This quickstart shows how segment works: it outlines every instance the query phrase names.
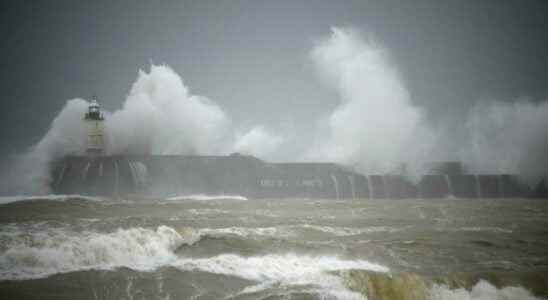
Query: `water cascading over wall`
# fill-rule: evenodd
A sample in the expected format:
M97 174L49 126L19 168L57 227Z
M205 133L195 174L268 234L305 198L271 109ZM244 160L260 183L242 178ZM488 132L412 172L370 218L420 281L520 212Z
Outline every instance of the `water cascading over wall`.
M415 185L403 175L385 174L365 175L354 172L332 163L268 163L251 156L240 155L220 156L138 156L68 156L52 165L51 188L55 194L83 194L122 197L129 195L155 198L197 194L220 195L240 195L252 198L314 198L337 199L399 199L420 198L429 199L450 197L461 198L493 198L522 197L528 195L528 190L515 175L425 174Z

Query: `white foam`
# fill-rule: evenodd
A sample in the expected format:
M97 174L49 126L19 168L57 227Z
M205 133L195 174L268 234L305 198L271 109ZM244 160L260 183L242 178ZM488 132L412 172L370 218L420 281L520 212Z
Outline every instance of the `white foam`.
M462 227L454 229L453 230L453 231L472 232L482 232L501 233L511 233L514 231L512 230L499 227L487 226L477 226L475 227Z
M68 195L60 194L49 194L51 195L27 196L25 195L7 196L0 197L0 205L5 204L22 201L41 200L59 201L74 200L80 200L101 201L105 199L101 197L90 196L86 196L77 194Z
M227 210L216 209L212 208L202 208L200 209L187 209L186 212L187 212L194 215L211 215L228 214L231 212Z
M228 236L233 235L246 238L253 237L269 237L284 238L296 236L294 232L288 228L281 226L283 227L237 227L215 228L204 228L199 230L200 235L206 235L215 237Z
M450 289L444 285L433 285L431 292L431 299L434 300L507 300L536 300L541 299L535 297L527 290L521 287L504 287L499 289L488 282L484 280L480 280L470 291L462 288L456 289Z
M398 228L383 226L375 226L359 228L349 227L337 227L306 224L303 224L302 227L311 229L335 235L336 236L350 236L363 234L368 233L388 232L390 233L397 232L403 230L402 228Z
M196 194L192 194L190 195L183 195L166 198L165 200L172 201L192 200L197 201L223 200L232 200L245 201L249 199L245 197L240 195L216 195Z
M191 271L197 270L212 273L238 277L257 282L261 284L245 288L241 293L254 293L273 284L284 286L299 285L308 285L316 287L316 292L340 299L362 299L361 295L347 290L341 278L328 272L356 269L380 272L389 272L387 267L363 260L345 260L331 256L309 256L290 254L270 254L262 256L244 257L233 254L223 254L213 257L196 259L190 258L180 258L172 265L182 270Z
M0 279L4 280L13 279L25 279L45 277L53 274L92 269L111 269L119 267L126 267L137 270L150 270L177 260L174 250L182 244L192 244L200 238L193 230L185 229L178 232L172 228L165 226L160 226L155 230L142 228L120 229L114 232L108 233L84 232L80 233L68 231L64 229L51 229L30 234L22 232L18 233L19 237L11 232L2 232L1 234L10 237L4 251L0 255Z
M46 277L54 274L93 269L109 270L121 267L125 267L140 271L151 271L163 266L171 266L187 271L199 271L238 277L256 282L256 285L245 288L240 293L253 293L272 284L279 286L304 286L312 288L312 292L332 298L343 299L361 299L362 296L347 289L341 277L331 272L353 269L367 270L378 272L388 272L389 268L364 260L347 260L332 256L310 256L291 253L285 254L270 254L262 256L243 257L235 254L225 254L204 258L179 257L174 252L181 244L193 244L206 234L234 234L242 236L276 236L286 234L281 227L254 228L234 227L196 230L189 228L174 229L166 226L160 226L156 230L143 228L120 229L109 233L87 232L76 232L63 228L53 228L32 232L24 231L15 225L0 231L0 239L6 242L0 253L0 280L19 280Z

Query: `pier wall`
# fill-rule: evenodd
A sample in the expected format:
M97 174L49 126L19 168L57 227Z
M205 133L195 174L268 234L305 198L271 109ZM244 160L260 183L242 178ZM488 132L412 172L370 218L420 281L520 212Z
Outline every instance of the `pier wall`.
M85 194L105 196L120 195L138 195L146 197L170 197L182 195L207 194L212 195L240 195L252 198L311 198L346 199L400 199L419 198L428 199L452 197L457 198L510 198L531 196L531 189L522 183L517 176L508 174L457 174L461 169L453 165L447 170L459 170L450 174L424 174L416 184L403 175L383 174L363 175L333 163L269 163L250 156L241 155L221 156L125 156L70 156L54 163L51 168L51 189L56 194Z

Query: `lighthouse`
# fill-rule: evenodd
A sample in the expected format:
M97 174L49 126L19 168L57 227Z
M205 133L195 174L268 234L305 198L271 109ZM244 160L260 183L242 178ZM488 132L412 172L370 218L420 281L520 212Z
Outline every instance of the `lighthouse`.
M86 124L87 130L87 137L86 154L91 155L100 155L104 153L104 145L105 147L104 138L104 118L101 112L100 107L96 100L93 99L88 107L88 111L85 115L84 120Z

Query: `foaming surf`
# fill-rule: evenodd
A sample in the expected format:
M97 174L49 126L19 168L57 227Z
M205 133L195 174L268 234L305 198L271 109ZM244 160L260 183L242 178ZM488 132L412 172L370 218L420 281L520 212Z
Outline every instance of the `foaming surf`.
M364 234L371 233L392 233L401 231L406 228L402 228L383 226L356 227L347 227L327 226L307 224L304 224L300 226L303 228L310 229L342 237L347 236L351 236Z
M191 244L197 241L200 237L190 230L182 230L178 232L173 228L165 226L159 226L156 230L143 228L118 229L109 233L87 232L74 232L69 230L56 228L34 233L27 233L22 230L18 232L0 232L0 238L5 242L0 255L0 280L20 280L46 277L55 274L94 269L110 270L120 267L143 271L149 271L177 260L174 250L183 244Z
M348 218L356 208L349 206L342 211L338 203L325 201L326 210L310 214L311 203L272 201L252 202L215 201L207 203L183 202L165 205L135 203L111 208L105 205L84 205L80 202L35 206L40 212L57 211L65 205L79 208L65 211L60 217L51 213L42 220L29 220L26 216L33 205L6 207L4 225L0 227L0 289L18 295L24 293L45 293L50 286L60 287L62 281L77 285L84 277L92 288L109 290L109 294L99 298L120 299L128 288L128 294L136 297L147 287L147 299L159 294L151 285L161 283L165 292L178 299L188 299L195 295L206 298L221 299L425 299L475 299L539 299L547 296L544 247L545 222L532 227L531 222L520 222L519 228L509 231L514 226L501 226L498 218L488 222L488 212L474 207L473 214L467 211L442 225L433 220L426 227L413 210L412 218L394 220L384 204L364 200L362 209L368 209L375 222L352 224ZM499 211L504 218L528 221L530 216L513 208ZM436 209L448 202L430 200L422 202L426 211ZM86 292L66 290L65 295L81 295ZM280 220L266 218L267 213L279 214ZM322 221L325 214L335 216L334 220ZM546 203L531 204L543 209ZM526 257L519 256L525 249L529 252ZM241 220L255 214L261 217ZM19 209L20 216L10 216ZM208 217L195 217L201 213Z
M175 229L167 226L160 226L155 229L141 228L118 229L108 233L88 232L77 232L64 228L51 228L45 231L27 232L15 226L0 231L0 240L5 241L0 254L0 280L25 280L43 278L53 275L90 270L113 270L123 267L138 271L149 272L165 266L170 266L182 271L197 271L235 277L256 282L243 288L239 294L251 294L274 287L306 287L310 292L336 299L362 299L360 295L347 289L341 277L336 272L356 269L377 272L390 272L387 267L364 260L350 260L328 255L301 255L293 253L271 254L252 256L248 257L230 253L224 253L209 257L196 258L180 256L185 251L175 252L181 245L193 245L205 235L277 235L276 230L266 228L248 231L241 228L206 229L196 230L188 227Z
M188 258L180 258L173 266L183 270L192 271L200 271L238 277L259 283L245 288L239 294L254 294L275 287L285 289L296 286L305 286L315 293L322 295L322 298L351 299L364 299L360 294L347 289L342 278L332 272L355 269L386 273L390 270L384 266L363 260L347 260L332 256L310 256L289 253L285 254L271 254L260 256L245 257L234 254L223 254L213 257L196 259Z
M283 226L279 227L236 227L214 228L204 228L199 230L200 235L205 236L217 237L232 236L236 236L244 238L253 237L255 238L260 237L283 238L293 237L296 236L296 233L288 228Z
M22 195L10 196L4 196L0 197L0 205L7 204L15 202L44 200L53 201L81 200L96 201L104 201L106 198L95 196L89 196L77 194L49 194L51 195L29 196Z
M436 300L499 300L536 300L543 299L534 296L527 290L522 287L516 286L510 286L498 288L486 280L480 280L470 289L460 288L452 289L445 285L436 284L431 288L430 293L431 299Z
M194 201L203 201L224 200L228 200L247 201L248 199L249 198L239 195L216 195L196 194L192 194L190 195L180 195L166 198L163 200L172 201L183 201L187 200Z

